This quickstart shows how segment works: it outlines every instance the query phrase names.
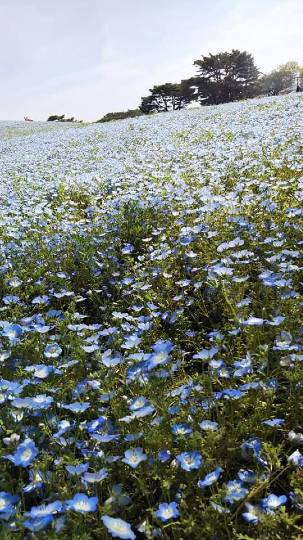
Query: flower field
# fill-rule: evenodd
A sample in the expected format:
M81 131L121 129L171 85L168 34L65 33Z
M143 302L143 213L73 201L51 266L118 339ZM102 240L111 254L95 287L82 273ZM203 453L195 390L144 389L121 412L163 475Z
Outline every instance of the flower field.
M0 376L0 539L54 539L92 540L127 539L202 540L303 539L303 233L303 97L295 95L267 98L95 125L0 122Z

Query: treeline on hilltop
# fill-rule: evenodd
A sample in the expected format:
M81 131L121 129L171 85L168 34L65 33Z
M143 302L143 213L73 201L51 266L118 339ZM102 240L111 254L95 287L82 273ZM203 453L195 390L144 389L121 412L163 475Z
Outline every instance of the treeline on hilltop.
M141 102L137 109L131 109L126 111L110 112L97 121L97 123L136 117L147 114L180 110L193 103L201 105L213 105L255 97L259 95L274 95L296 89L300 92L303 85L303 68L296 62L291 61L279 66L268 74L261 73L255 64L253 56L245 51L233 50L229 52L223 52L202 57L193 63L196 69L195 75L178 83L167 83L156 85L150 90L148 95L141 98ZM71 117L65 119L65 115L51 115L47 121L68 122L80 122Z
M156 85L149 91L149 95L142 97L140 106L136 109L125 111L108 113L96 122L104 122L158 112L164 112L180 110L193 103L204 105L213 105L255 97L259 95L277 95L284 91L295 89L297 80L297 90L301 90L300 79L303 75L303 68L295 62L287 62L268 74L261 73L255 64L253 56L245 51L234 50L230 52L223 52L216 54L210 54L194 61L197 73L193 77L183 80L179 83L167 83Z
M52 115L48 117L47 121L65 122L84 122L81 120L77 120L73 117L67 118L65 118L65 114L61 115Z
M103 117L99 120L96 122L107 122L113 120L118 120L127 118L131 118L135 117L140 116L143 114L141 110L139 108L137 109L130 109L126 111L114 112L108 113Z

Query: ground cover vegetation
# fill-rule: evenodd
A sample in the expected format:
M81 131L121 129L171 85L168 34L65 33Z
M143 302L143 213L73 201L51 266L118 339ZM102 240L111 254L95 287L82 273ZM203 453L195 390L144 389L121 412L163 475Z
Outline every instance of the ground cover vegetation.
M54 539L95 540L115 538L128 539L199 540L302 539L303 503L303 404L302 227L303 223L302 96L294 95L257 99L102 124L40 123L0 123L0 255L1 314L0 319L0 539Z

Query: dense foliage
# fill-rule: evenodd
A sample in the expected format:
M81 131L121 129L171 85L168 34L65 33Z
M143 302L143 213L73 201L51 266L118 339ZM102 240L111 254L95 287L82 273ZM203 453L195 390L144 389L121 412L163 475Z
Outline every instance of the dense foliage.
M156 85L150 90L151 94L142 98L140 109L143 113L148 114L152 112L164 112L180 110L184 108L184 107L197 99L196 91L195 87L188 83L190 82L185 80L179 84L167 83L160 85Z
M47 121L52 122L79 122L77 119L76 121L74 117L66 118L65 117L64 113L63 115L52 115L48 117Z
M302 539L303 505L303 434L302 227L303 223L302 96L266 98L106 124L93 125L0 123L1 183L1 248L0 455L0 537L7 540L38 539L102 540L113 538L130 539L197 540Z
M181 83L167 83L153 87L150 91L150 95L142 98L140 109L146 114L153 112L166 112L170 110L179 110L183 108L188 104L198 100L201 105L210 105L224 103L256 96L259 92L260 88L258 84L259 71L255 65L253 57L245 51L233 50L230 52L222 52L214 55L204 56L200 59L193 62L198 72L196 76L181 81Z
M288 90L293 89L295 80L298 81L297 84L302 84L301 81L303 78L303 70L297 62L290 61L285 64L279 66L268 74L264 75L260 80L260 83L262 91L268 94L269 93L273 95L278 95L280 92Z
M143 114L140 109L130 109L126 111L112 112L108 113L101 118L101 119L97 121L97 123L101 123L108 122L114 120L120 120L128 118L132 118L140 116Z
M198 96L202 104L218 104L256 96L259 90L258 83L259 71L255 65L252 55L238 50L233 50L230 52L225 52L214 55L203 56L201 60L196 60L194 63L198 71L198 77L196 77L196 82L198 90Z

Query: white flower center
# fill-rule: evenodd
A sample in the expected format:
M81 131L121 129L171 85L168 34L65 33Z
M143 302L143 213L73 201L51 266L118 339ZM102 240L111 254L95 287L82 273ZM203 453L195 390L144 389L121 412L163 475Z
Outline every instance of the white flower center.
M126 533L128 532L127 528L124 524L118 523L113 523L115 524L111 524L111 528L114 532L121 533Z
M165 358L166 360L166 354L164 352L160 352L152 359L153 361L153 362L157 364L162 362Z
M4 498L0 498L0 511L6 507L6 500Z
M21 456L23 460L27 460L31 457L32 453L33 452L29 449L27 449L23 451Z
M86 501L80 501L76 503L75 504L74 506L76 510L82 510L84 511L89 510L90 506L88 502Z
M130 458L130 462L134 464L135 464L139 462L139 457L135 455L132 455Z
M144 405L144 401L143 399L139 400L138 398L134 404L134 406L139 408L143 406Z
M42 403L45 399L45 397L43 396L36 396L35 398L34 396L34 401L37 403Z

